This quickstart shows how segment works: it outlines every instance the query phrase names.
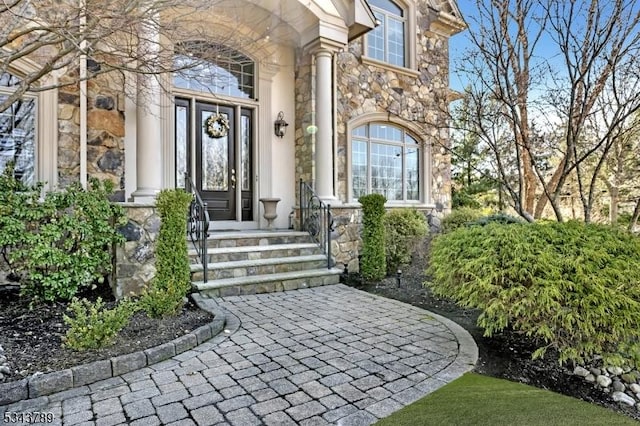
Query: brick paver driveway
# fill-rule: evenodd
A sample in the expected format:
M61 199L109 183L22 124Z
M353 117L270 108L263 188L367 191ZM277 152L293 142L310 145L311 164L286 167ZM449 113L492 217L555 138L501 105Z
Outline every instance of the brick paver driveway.
M321 425L325 424L366 425L388 415L456 378L472 367L477 358L477 349L470 335L455 323L426 311L403 303L375 296L340 285L278 293L210 299L226 310L228 321L225 332L206 343L159 364L87 386L7 407L8 411L52 411L58 424L201 425L229 424L234 425Z

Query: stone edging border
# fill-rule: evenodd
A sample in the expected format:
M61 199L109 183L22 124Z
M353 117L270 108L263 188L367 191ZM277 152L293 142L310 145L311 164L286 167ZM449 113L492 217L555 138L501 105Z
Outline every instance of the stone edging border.
M22 380L0 384L0 405L11 404L22 400L35 398L90 384L102 380L118 376L163 361L193 348L209 340L217 335L225 328L226 318L224 311L212 300L203 298L200 294L194 292L191 296L195 304L201 309L215 316L213 321L171 341L148 349L76 366L67 369L44 374L35 374Z

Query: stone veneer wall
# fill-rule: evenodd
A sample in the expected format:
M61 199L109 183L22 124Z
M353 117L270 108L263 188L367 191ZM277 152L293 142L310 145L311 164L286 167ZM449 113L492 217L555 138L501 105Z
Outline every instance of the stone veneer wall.
M342 269L346 266L349 272L359 272L359 258L362 248L361 232L362 230L362 211L360 208L348 207L333 207L331 209L334 219L334 231L332 235L332 256L338 268Z
M393 119L399 119L416 124L421 128L422 134L416 136L424 138L431 147L431 159L432 183L431 194L433 203L440 203L445 210L450 209L450 167L448 117L449 97L448 38L426 30L429 23L426 16L429 12L421 2L417 12L418 25L416 57L417 75L390 67L388 68L362 62L363 43L361 38L350 43L348 51L337 54L337 87L339 92L337 110L337 185L336 192L339 199L346 200L348 187L348 164L346 164L349 140L347 132L347 123L357 117L371 113L386 113Z
M314 156L314 140L313 136L307 132L307 127L312 124L313 110L313 97L314 83L312 79L312 60L311 55L302 55L298 51L295 75L295 102L296 106L295 127L295 154L296 200L299 200L299 187L298 183L300 179L307 183L312 183L314 176L313 160Z
M361 237L362 229L362 210L358 207L337 206L331 208L334 219L334 231L332 234L332 256L336 264L336 268L342 269L346 266L349 272L359 272L359 256L362 250L362 241ZM439 220L430 209L423 211L430 227L431 232L437 232L439 228Z
M114 274L111 285L115 296L119 298L132 293L137 294L149 283L155 274L155 265L154 246L160 227L160 217L154 204L132 203L121 203L128 217L128 223L120 229L121 234L125 237L126 241L123 246L116 247Z
M403 120L419 126L422 132L418 136L426 140L431 150L431 201L440 206L439 210L449 211L451 204L451 188L448 117L449 103L449 67L448 36L429 31L434 15L425 2L417 2L416 55L416 70L409 70L380 66L363 60L363 48L362 37L350 42L347 51L336 53L337 121L337 148L335 168L337 172L336 195L342 202L348 202L348 171L347 156L349 139L347 133L347 123L360 116L372 113L385 113L395 121ZM312 123L314 79L312 72L312 55L298 52L295 82L296 104L296 180L302 179L306 182L313 182L314 137L306 132L306 127Z
M124 82L121 76L111 73L97 76L87 82L87 172L89 176L104 180L111 180L115 185L116 192L115 201L124 201L124 132L125 126L123 88ZM59 185L64 186L80 179L80 107L79 84L62 87L59 91L58 122L59 139L58 144L58 177ZM71 81L77 77L77 70L65 77Z

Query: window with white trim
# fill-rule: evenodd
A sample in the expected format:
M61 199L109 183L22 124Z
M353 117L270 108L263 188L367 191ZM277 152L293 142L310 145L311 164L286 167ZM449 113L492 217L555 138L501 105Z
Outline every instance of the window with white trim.
M11 161L14 165L14 176L27 185L34 185L36 181L36 120L37 108L35 96L27 94L20 99L16 101L5 110L0 113L0 173L4 171L6 167ZM6 72L0 75L0 103L12 94L14 88L20 81L19 77Z
M352 196L355 201L361 196L371 193L383 194L389 201L420 201L420 195L421 169L420 165L421 151L418 141L404 129L387 123L369 123L353 129L351 133L351 152Z
M255 63L252 59L232 48L224 45L200 41L188 41L176 45L176 52L174 56L174 65L177 70L174 74L174 86L181 88L208 93L212 93L247 99L255 99Z
M407 11L391 0L369 0L369 4L379 24L378 26L367 34L367 57L388 63L392 65L403 67L407 67L406 36L406 20Z

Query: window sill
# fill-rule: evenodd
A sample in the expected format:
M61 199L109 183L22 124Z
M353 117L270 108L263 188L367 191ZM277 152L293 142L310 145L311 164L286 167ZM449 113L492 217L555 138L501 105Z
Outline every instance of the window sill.
M390 64L386 62L362 56L361 59L362 63L366 65L370 65L374 66L403 74L410 77L416 78L420 76L420 72L416 70L410 68L402 67Z

